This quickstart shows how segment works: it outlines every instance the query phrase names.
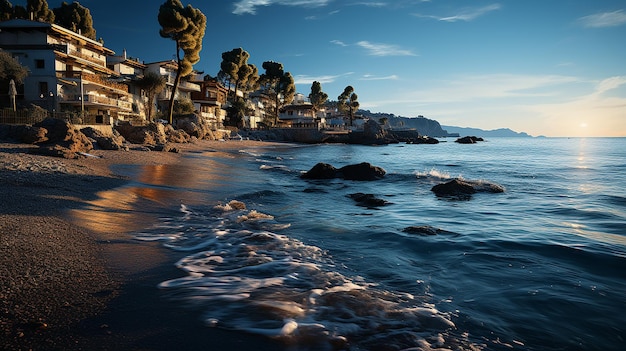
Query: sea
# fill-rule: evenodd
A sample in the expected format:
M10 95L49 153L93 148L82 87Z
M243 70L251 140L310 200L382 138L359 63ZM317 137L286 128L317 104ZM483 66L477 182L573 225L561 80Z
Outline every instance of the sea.
M437 145L392 144L381 146L330 144L273 144L222 151L208 148L184 155L179 165L117 166L113 170L132 179L127 185L114 191L117 204L134 224L132 240L155 243L176 254L179 275L153 287L161 292L206 328L224 329L243 337L251 335L266 337L279 350L624 350L626 342L626 138L493 138L469 146L444 139ZM338 167L365 162L385 169L385 178L373 181L332 180L306 180L300 176L321 161ZM504 193L478 193L464 197L437 197L430 188L456 178L503 186ZM359 203L349 196L360 192L385 201L374 204Z

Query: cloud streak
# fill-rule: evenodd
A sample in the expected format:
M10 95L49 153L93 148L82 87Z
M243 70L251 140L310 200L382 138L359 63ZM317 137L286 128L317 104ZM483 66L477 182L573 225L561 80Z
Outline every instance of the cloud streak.
M306 75L296 75L294 78L295 84L299 85L312 84L315 80L322 84L331 83L335 82L339 78L353 74L353 72L348 72L343 74L333 75L310 76Z
M463 21L468 22L473 20L486 14L500 9L501 5L496 3L491 5L485 6L480 8L466 9L461 11L455 15L443 17L439 16L429 15L415 14L414 16L418 17L422 17L435 19L439 21L446 22L454 22Z
M403 49L398 46L389 44L377 43L372 43L368 41L359 41L356 45L366 50L370 56L418 56L409 50Z
M255 15L257 10L257 7L264 6L266 7L275 5L294 6L299 6L312 8L317 7L322 7L327 5L333 0L242 0L235 2L234 7L233 14L242 15L246 14Z
M621 26L626 24L626 13L622 10L618 10L616 11L599 13L579 18L579 22L585 27L592 28L600 28Z

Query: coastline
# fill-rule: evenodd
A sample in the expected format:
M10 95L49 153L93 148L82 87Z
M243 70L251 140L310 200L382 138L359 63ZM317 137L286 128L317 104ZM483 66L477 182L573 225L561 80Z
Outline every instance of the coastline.
M181 153L92 150L91 155L98 156L71 160L28 154L29 144L0 143L0 274L0 349L116 350L124 349L161 350L174 348L196 349L208 343L217 348L252 346L258 349L272 348L268 340L246 336L245 341L227 331L208 328L188 315L194 311L175 306L162 295L156 287L159 282L181 274L174 266L175 258L156 243L137 243L125 232L99 233L76 225L68 216L69 211L83 207L87 201L98 199L98 192L123 186L128 180L112 172L110 166L118 164L147 165L169 164L174 165L187 153L202 150L231 151L260 146L272 146L270 142L248 141L200 141L188 144L175 144Z

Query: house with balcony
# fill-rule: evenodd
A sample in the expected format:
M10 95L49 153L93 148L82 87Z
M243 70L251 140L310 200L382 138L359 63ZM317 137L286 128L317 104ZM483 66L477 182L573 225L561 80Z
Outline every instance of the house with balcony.
M222 127L227 113L226 112L227 96L228 90L216 79L209 76L202 77L197 76L194 82L200 86L200 92L191 92L191 97L194 104L195 108L203 118L209 122L216 130Z
M296 94L292 103L281 108L279 112L279 124L283 127L316 128L323 128L326 122L325 111L326 110L316 111L313 105L305 98L303 94Z
M136 58L128 56L125 48L120 56L112 55L107 56L107 67L111 70L115 72L118 77L116 79L117 82L128 86L129 100L131 103L132 111L128 112L127 111L117 113L124 116L124 120L135 121L145 121L146 117L147 97L144 91L136 83L138 80L143 78L147 66Z
M114 55L113 51L107 48L101 43L54 24L19 19L0 22L0 48L8 52L31 71L24 81L23 95L19 96L19 105L26 106L36 104L46 109L52 114L60 112L89 123L112 123L117 119L122 119L133 110L128 85L122 84L116 81L121 75L107 67L107 56Z
M168 61L161 61L146 64L146 72L153 72L163 76L166 80L166 88L157 96L157 111L167 111L169 106L169 102L173 92L175 78L177 73L178 63L173 60ZM186 99L193 100L191 95L193 92L200 93L201 89L200 85L187 77L183 77L180 81L174 99Z

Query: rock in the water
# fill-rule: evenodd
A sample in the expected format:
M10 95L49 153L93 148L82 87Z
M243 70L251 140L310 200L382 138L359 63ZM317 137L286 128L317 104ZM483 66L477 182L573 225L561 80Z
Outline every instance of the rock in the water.
M382 179L386 173L384 169L365 162L363 163L345 166L339 169L337 169L332 165L325 163L318 163L310 170L302 175L301 177L307 179L327 179L340 178L348 180L357 180L362 181Z
M348 180L355 180L362 181L377 180L381 179L386 175L386 171L380 167L372 165L366 162L361 163L353 165L348 165L341 168L337 171L339 177Z
M431 190L438 196L455 196L466 197L478 192L501 193L506 189L500 185L483 181L473 181L458 179L453 179L451 181L433 186Z
M438 196L455 196L470 195L476 193L476 191L472 185L465 181L457 179L454 179L446 183L440 184L433 186L431 190Z
M404 228L402 231L409 234L424 235L432 236L435 235L442 233L447 233L449 232L431 226L425 225L421 226L412 226Z
M307 179L331 179L336 177L337 169L333 166L329 164L325 163L318 163L307 172L300 177Z
M455 142L462 144L473 144L479 141L484 141L484 139L479 137L473 136L464 136L466 137L458 138Z
M359 206L371 207L375 207L384 206L391 203L383 199L377 198L372 194L358 193L354 193L347 196L356 201Z

